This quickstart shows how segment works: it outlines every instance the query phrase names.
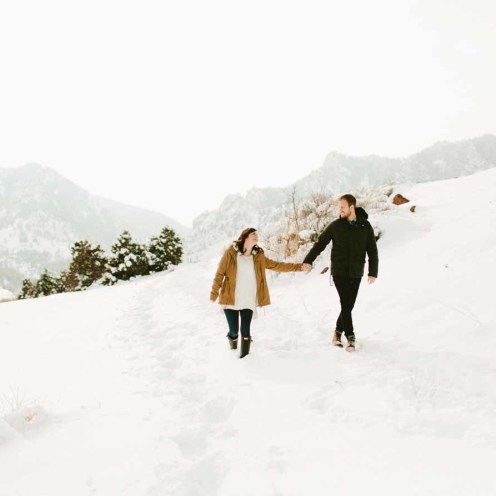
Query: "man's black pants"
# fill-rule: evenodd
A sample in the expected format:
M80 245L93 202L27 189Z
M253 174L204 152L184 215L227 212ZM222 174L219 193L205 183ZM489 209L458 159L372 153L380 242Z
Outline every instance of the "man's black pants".
M346 337L350 337L354 335L354 330L352 318L352 311L354 307L361 281L361 278L357 278L337 276L333 276L333 280L339 295L341 306L341 311L336 323L336 330L340 333L344 333Z

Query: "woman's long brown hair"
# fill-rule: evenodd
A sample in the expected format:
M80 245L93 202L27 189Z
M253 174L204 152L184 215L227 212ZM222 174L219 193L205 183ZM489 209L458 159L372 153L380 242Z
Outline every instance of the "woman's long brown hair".
M247 238L251 233L256 232L255 228L250 227L243 230L237 240L234 242L238 251L242 254L246 253L245 252L244 244ZM252 250L255 253L263 252L262 248L257 245L255 245Z

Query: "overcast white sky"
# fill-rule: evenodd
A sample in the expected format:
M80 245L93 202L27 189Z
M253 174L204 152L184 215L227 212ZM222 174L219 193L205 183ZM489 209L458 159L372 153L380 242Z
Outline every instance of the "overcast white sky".
M14 1L0 4L0 167L15 167L31 161L51 167L91 192L120 201L157 210L187 224L203 210L217 207L227 193L243 192L253 186L285 186L321 165L327 153L334 150L352 155L379 154L390 156L406 156L440 140L468 139L484 133L496 133L496 25L496 3L492 0L416 0L278 1L267 0L95 1Z

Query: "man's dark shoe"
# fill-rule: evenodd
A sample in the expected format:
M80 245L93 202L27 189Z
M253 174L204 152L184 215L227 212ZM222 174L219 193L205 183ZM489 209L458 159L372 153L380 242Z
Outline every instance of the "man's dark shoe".
M341 347L342 349L343 345L341 339L342 333L341 333L336 330L335 329L332 339L332 343L334 346Z
M240 358L242 358L249 354L250 350L251 340L252 342L251 337L244 337L241 339L240 352Z
M347 337L348 343L346 347L346 351L352 352L355 351L356 344L354 335Z
M238 339L234 339L229 336L228 335L228 339L230 347L231 350L235 350L237 349Z

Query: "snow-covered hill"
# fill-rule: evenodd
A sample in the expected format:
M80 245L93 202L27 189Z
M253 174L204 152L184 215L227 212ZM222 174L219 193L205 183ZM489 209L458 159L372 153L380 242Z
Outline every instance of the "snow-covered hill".
M194 253L196 246L203 250L205 245L219 240L234 239L244 227L253 225L260 228L276 221L281 215L279 207L287 203L292 191L296 191L296 196L301 200L319 192L332 195L376 189L386 185L393 185L406 182L414 183L461 177L478 171L496 167L496 135L486 135L474 139L457 142L440 142L418 153L406 158L396 159L377 156L354 157L335 152L329 153L322 166L296 182L284 188L253 188L245 194L228 195L217 210L204 212L193 221L194 233L194 240L188 243L188 251Z
M359 349L354 355L330 346L330 335L338 310L337 293L320 270L329 261L324 253L311 273L273 275L269 279L273 304L254 321L252 353L241 361L227 346L225 318L207 298L218 259L181 266L172 273L159 274L113 287L0 304L0 495L6 495L199 496L403 495L486 496L495 495L496 416L495 367L496 332L493 287L496 276L496 168L459 179L399 187L413 203L391 209L372 220L380 224L384 234L379 242L380 270L376 285L362 285L354 315Z
M17 291L23 278L37 277L46 268L57 272L66 267L70 256L70 248L74 242L85 239L108 248L114 243L121 232L127 228L136 238L143 240L158 234L164 225L169 225L183 235L189 231L173 220L161 214L119 203L92 195L51 169L34 164L29 164L15 169L0 168L0 286Z

